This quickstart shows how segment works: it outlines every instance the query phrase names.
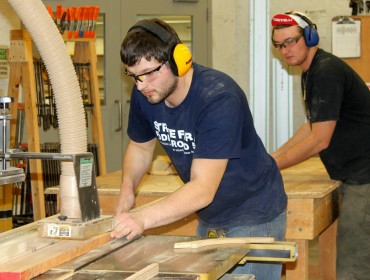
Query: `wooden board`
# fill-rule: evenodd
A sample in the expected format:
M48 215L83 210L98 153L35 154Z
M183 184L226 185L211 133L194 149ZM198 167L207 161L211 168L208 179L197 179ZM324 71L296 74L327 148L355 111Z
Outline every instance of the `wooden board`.
M274 238L270 237L247 237L243 238L214 238L191 241L183 242L178 242L174 244L174 248L177 249L193 249L210 246L224 245L229 244L230 245L253 243L272 243L274 242Z
M338 217L338 202L335 197L334 192L321 199L296 199L288 200L287 213L287 219L286 238L291 239L303 239L312 240L316 237L332 223Z
M110 240L110 233L99 235L83 241L73 240L52 239L38 236L37 227L37 223L33 223L26 226L0 234L0 247L1 251L0 262L0 279L8 280L15 279L29 279L42 273L56 266L92 250L106 243Z

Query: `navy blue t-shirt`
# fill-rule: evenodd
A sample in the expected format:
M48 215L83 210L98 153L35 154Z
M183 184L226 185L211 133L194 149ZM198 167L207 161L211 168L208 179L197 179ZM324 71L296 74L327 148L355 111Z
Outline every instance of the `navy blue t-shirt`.
M285 210L287 202L281 175L273 158L268 154L255 130L252 117L245 94L235 81L225 74L215 70L194 64L194 71L191 86L188 94L182 103L174 108L167 107L164 102L156 104L150 104L134 85L132 93L128 130L129 137L135 142L146 142L156 137L167 153L184 183L189 182L192 160L196 158L219 159L229 159L226 170L214 199L210 205L198 211L199 220L212 227L220 227L252 225L268 222L272 220Z

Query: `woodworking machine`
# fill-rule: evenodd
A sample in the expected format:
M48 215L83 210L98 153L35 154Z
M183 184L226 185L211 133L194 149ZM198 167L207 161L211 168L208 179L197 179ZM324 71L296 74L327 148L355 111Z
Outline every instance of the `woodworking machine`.
M39 221L22 230L0 237L0 249L4 254L0 258L0 279L24 279L24 275L31 277L39 275L37 279L64 279L70 276L74 279L87 279L99 277L106 279L133 277L132 279L181 279L185 280L206 279L210 280L219 278L235 265L250 261L287 262L294 262L298 256L296 243L290 242L274 242L273 238L227 238L213 238L202 240L197 240L193 237L169 236L149 236L139 237L131 241L123 239L117 240L110 240L107 232L113 228L113 218L109 216L101 216L100 211L94 166L93 155L89 153L63 154L59 153L32 153L9 149L9 126L11 117L8 113L9 106L12 101L10 97L0 97L1 140L0 145L0 184L12 183L24 181L25 176L22 168L10 167L10 159L41 159L65 161L72 161L76 181L69 186L75 189L78 195L78 206L81 211L81 218L70 218L62 213ZM15 251L14 242L19 237L19 245ZM31 266L27 260L35 258ZM35 251L39 253L38 257L34 258ZM33 231L38 232L38 236L33 235Z
M81 218L72 218L68 217L62 213L58 216L53 216L39 221L39 232L41 236L56 238L85 239L91 236L107 232L113 228L113 220L112 216L101 216L99 205L93 154L88 152L72 154L50 153L39 153L23 152L19 150L9 148L10 132L10 124L11 116L8 112L10 103L14 102L12 97L0 97L0 118L1 122L0 143L0 185L25 181L24 169L10 166L10 159L37 159L67 161L73 162L73 166L76 180L75 184L72 184L71 188L77 188L77 190L71 190L78 195L78 200L72 200L79 205L71 205L80 210ZM61 205L64 200L60 200Z

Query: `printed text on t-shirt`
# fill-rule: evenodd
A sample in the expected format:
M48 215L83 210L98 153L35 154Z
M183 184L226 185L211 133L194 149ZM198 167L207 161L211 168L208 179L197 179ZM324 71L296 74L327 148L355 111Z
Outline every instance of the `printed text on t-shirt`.
M156 135L162 145L167 146L171 146L174 151L179 152L183 152L186 154L194 152L195 147L194 138L192 134L183 130L172 129L168 127L166 123L160 123L155 121L154 126L156 131Z

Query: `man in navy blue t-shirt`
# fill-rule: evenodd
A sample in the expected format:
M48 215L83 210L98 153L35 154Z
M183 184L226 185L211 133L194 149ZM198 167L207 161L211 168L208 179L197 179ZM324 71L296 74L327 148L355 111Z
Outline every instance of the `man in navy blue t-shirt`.
M270 236L283 241L285 232L287 198L280 173L274 160L266 151L254 127L246 96L239 86L227 74L193 63L190 51L180 41L175 31L167 24L157 19L140 21L130 29L122 44L121 51L121 60L127 66L125 74L133 78L135 82L132 92L128 129L130 140L124 158L122 184L112 237L118 238L125 237L130 240L147 229L171 223L196 212L199 218L198 237L208 237L210 232L220 236L231 237ZM142 178L150 166L156 142L158 141L166 151L184 184L181 188L158 202L138 210L128 211L134 206L135 192ZM246 273L254 274L259 280L268 279L281 279L281 264L268 264L251 262L243 266L239 266L232 271L239 274Z

